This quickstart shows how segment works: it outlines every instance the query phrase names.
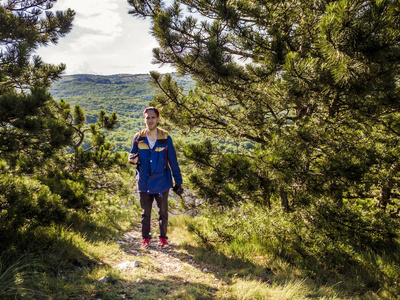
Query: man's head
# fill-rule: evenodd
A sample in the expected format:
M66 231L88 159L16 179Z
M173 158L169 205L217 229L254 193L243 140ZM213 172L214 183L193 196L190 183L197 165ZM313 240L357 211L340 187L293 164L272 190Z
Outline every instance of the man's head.
M143 114L144 118L145 125L146 123L146 128L150 130L151 131L157 128L157 124L159 123L159 111L154 107L148 107L144 110Z
M145 116L145 114L149 111L154 111L156 114L158 118L159 116L159 110L158 112L157 108L150 106L152 107L149 107L145 108L144 113L143 111L143 116Z

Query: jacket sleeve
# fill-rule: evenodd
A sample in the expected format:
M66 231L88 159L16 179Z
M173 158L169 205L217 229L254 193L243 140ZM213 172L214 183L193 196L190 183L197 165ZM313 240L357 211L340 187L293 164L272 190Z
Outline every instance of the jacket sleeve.
M167 153L168 157L168 161L173 175L175 183L177 183L182 184L183 182L180 169L178 163L175 148L174 148L172 140L170 136L168 136L168 149Z
M138 133L136 133L133 139L131 151L130 149L130 153L134 153L134 154L138 152L138 148L136 140L138 136Z

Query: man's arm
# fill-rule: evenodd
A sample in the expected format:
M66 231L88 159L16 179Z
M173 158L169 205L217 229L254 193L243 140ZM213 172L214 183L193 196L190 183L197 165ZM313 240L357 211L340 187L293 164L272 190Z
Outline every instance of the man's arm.
M138 135L139 134L135 134L134 138L133 139L132 147L130 153L128 157L128 161L132 164L137 164L139 158L138 155L138 148L136 140Z
M174 178L175 183L178 184L182 185L183 182L179 165L177 159L175 148L174 148L172 140L170 136L169 135L167 139L168 141L168 149L167 153L168 157L168 161Z

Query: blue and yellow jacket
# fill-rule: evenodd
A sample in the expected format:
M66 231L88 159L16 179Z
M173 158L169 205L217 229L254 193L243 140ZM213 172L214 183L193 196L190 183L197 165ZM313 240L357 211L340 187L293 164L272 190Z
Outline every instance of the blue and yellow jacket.
M173 187L171 171L175 182L176 183L182 184L182 178L175 151L171 138L165 130L157 128L157 138L154 148L150 149L146 133L148 129L144 129L134 135L132 148L130 153L139 154L139 158L136 170L136 176L139 192L145 192L149 194L159 194L164 192Z

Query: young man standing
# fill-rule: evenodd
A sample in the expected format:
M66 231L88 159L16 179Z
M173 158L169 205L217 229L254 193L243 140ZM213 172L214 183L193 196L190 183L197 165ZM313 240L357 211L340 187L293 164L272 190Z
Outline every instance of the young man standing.
M150 242L150 225L152 205L155 198L159 211L159 224L160 234L159 239L161 248L169 246L167 241L168 205L168 199L169 189L173 187L172 176L175 182L174 190L179 196L183 193L181 172L178 164L175 150L171 138L166 131L157 127L160 119L158 110L154 107L147 107L143 113L146 128L136 133L133 139L133 144L128 159L131 164L137 164L136 173L136 178L140 195L140 202L142 210L141 225L142 223L142 247L147 248Z

